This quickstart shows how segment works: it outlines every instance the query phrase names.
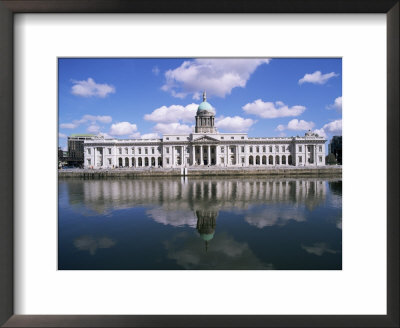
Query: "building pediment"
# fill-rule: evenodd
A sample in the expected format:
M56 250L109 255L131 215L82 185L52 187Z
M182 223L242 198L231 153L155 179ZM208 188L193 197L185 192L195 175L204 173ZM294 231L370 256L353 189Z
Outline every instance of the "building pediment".
M215 138L208 136L202 136L200 137L199 137L195 139L193 139L194 144L195 143L210 142L216 143L214 142L219 142L219 140Z

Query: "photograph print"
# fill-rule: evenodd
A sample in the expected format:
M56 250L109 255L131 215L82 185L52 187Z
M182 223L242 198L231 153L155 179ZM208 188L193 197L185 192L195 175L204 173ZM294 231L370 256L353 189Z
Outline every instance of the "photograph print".
M260 58L58 58L58 270L342 270L342 58Z

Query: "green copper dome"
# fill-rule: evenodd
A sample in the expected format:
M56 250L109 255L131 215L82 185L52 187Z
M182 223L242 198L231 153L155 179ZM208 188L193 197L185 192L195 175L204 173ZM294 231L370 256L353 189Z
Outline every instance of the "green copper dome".
M204 90L203 95L203 102L198 106L197 115L215 115L215 111L212 107L206 100L206 93Z
M213 239L214 235L214 233L211 233L209 234L200 234L201 238L205 241L211 241L209 240Z
M199 111L203 110L212 111L213 111L213 110L212 106L207 102L205 101L201 103L198 108Z

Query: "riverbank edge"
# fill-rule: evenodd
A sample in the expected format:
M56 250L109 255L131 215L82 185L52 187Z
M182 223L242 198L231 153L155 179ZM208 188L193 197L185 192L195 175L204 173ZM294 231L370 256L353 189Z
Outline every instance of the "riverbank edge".
M333 167L303 168L253 168L249 169L243 168L223 168L215 169L206 168L202 169L190 168L187 169L187 177L216 176L248 176L295 177L310 177L314 176L319 177L323 176L328 177L342 177L342 167ZM61 179L75 178L92 179L115 178L129 178L152 177L179 177L183 176L181 168L167 169L152 168L144 170L130 169L96 170L83 169L75 170L58 170L58 177Z

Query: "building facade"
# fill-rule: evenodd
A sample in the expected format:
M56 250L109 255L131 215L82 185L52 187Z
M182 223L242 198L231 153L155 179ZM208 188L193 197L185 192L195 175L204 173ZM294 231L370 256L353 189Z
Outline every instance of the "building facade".
M161 139L88 139L84 141L84 168L103 168L130 167L134 168L149 167L180 168L185 167L242 167L265 166L325 166L325 144L327 140L310 131L301 137L248 137L247 133L219 133L215 126L215 111L207 101L205 91L203 97L203 101L199 106L195 118L196 125L193 133L184 135L180 134L164 134Z

